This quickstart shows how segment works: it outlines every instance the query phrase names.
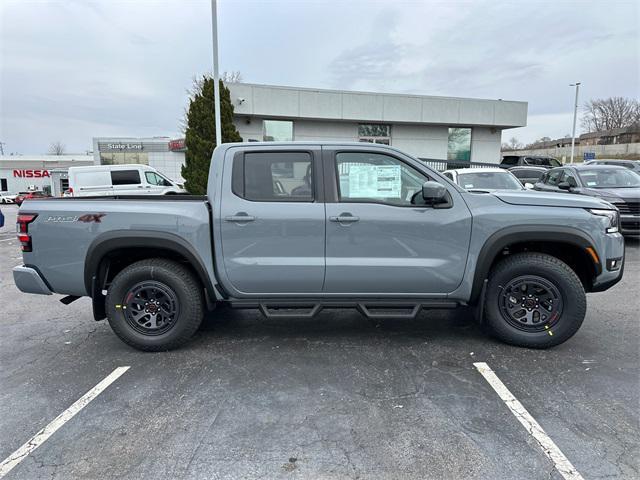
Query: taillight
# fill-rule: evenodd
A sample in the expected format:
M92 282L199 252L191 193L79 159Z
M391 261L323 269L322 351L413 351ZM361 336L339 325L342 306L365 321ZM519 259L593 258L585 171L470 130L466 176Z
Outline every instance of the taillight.
M68 190L67 190L70 195L73 196L73 188L71 187L69 187Z
M18 239L21 244L21 248L23 252L32 252L32 244L31 237L28 233L28 225L33 222L36 218L38 214L19 214L17 218L17 235Z

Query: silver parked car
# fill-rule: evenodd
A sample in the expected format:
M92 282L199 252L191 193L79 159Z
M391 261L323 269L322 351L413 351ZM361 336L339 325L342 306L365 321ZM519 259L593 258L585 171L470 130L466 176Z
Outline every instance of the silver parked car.
M523 186L520 182L517 177L507 170L502 168L492 168L468 168L448 170L442 173L447 177L466 190L471 191L515 190L523 190Z
M585 162L585 165L601 165L622 166L627 168L639 174L640 174L640 160L609 159L599 159Z

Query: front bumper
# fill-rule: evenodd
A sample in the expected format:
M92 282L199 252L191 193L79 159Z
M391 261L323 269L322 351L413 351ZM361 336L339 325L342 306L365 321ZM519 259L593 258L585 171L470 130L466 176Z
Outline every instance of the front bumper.
M607 290L616 284L622 279L624 271L625 255L625 244L623 235L619 233L605 235L599 254L601 261L602 269L595 279L592 285L591 292L599 292ZM615 259L615 268L612 263Z
M52 291L37 270L31 267L25 266L15 266L13 270L14 283L19 290L25 293L47 295L51 295Z

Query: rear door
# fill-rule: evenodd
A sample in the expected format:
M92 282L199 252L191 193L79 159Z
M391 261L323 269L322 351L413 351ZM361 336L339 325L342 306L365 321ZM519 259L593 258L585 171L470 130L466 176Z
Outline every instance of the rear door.
M224 194L220 206L222 251L224 272L230 285L236 290L235 294L315 294L322 291L325 269L325 217L319 147L309 148L298 147L279 149L250 149L227 155L225 159L222 187Z
M346 147L339 149L324 147L327 244L326 249L326 271L324 291L331 294L412 294L440 296L456 289L463 279L471 232L471 214L459 192L447 183L451 201L444 209L426 206L422 197L422 184L431 179L444 183L439 177L430 178L429 174L413 160L400 154L357 147Z

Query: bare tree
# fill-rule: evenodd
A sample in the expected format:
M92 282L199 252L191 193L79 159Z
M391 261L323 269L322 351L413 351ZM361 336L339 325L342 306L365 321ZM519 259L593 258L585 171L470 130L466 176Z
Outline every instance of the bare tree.
M240 71L227 71L223 72L220 78L225 83L237 83L242 81L242 76Z
M509 139L508 144L511 150L515 150L519 149L523 147L522 143L515 137L511 137L513 138Z
M52 155L62 155L64 154L66 150L66 146L59 141L56 141L51 143L49 147L48 153Z
M611 97L604 99L593 99L587 102L583 107L582 128L588 132L594 132L628 127L640 123L640 103L638 100L624 97Z
M188 99L188 103L194 100L196 96L201 94L205 79L214 77L211 71L200 76L192 76L192 83L191 87L186 89ZM240 71L234 71L228 72L226 71L221 74L220 79L224 83L234 83L242 81L242 75ZM184 108L182 120L180 120L180 129L183 133L186 131L187 121L188 106Z

